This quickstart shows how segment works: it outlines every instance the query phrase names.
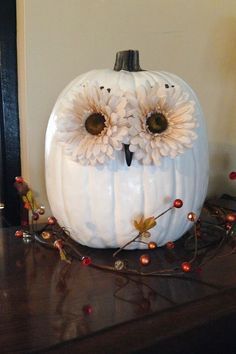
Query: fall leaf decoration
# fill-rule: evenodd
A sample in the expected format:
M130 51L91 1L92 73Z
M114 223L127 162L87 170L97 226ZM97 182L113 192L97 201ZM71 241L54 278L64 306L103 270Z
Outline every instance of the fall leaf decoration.
M14 185L22 199L24 203L24 207L29 210L31 210L33 211L39 207L35 201L32 191L22 177L17 177L16 176Z
M37 204L33 195L32 190L29 189L25 195L22 195L22 199L24 203L24 206L26 209L34 211L39 208L38 204Z
M15 181L14 185L17 190L19 195L20 195L23 202L24 208L31 212L32 216L32 224L33 226L33 222L38 220L40 215L42 215L46 212L44 206L39 206L35 199L32 191L29 187L27 183L23 178L24 177L15 177Z
M156 224L157 224L155 219L152 215L152 217L144 218L144 216L141 217L141 218L134 220L134 225L137 230L138 230L141 235L142 236L147 237L146 232L152 228L156 226Z
M71 259L68 257L66 252L63 248L63 241L61 239L57 239L54 243L55 244L53 244L55 248L59 251L60 258L63 262L64 261L68 263L71 263Z
M150 245L150 248L156 248L157 246L155 242L150 242L148 243L138 239L143 238L148 238L152 235L151 234L148 230L149 230L156 226L157 222L156 220L158 219L168 212L175 208L179 209L180 208L182 207L183 203L184 202L180 199L175 199L172 205L161 213L155 217L154 216L146 218L145 219L143 215L139 218L134 220L134 226L138 233L136 236L126 243L115 252L113 253L113 257L115 257L124 249L129 245L134 242L139 242L144 243Z
M149 230L154 227L157 223L156 220L159 216L155 218L155 217L151 216L153 217L144 218L144 216L140 217L142 218L136 219L134 221L134 226L138 232L138 233L134 238L129 241L115 252L113 253L113 257L115 257L119 252L125 248L130 244L133 242L141 242L143 241L138 241L139 237L148 238L152 235L151 234L148 230Z

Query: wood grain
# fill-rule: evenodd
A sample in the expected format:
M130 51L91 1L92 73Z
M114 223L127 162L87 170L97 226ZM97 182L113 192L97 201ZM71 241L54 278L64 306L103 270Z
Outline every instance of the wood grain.
M84 266L75 260L70 264L61 262L56 251L45 248L36 242L26 243L14 236L15 228L5 228L0 231L0 341L1 353L29 353L33 352L54 353L129 353L133 352L160 353L197 353L202 348L200 342L209 347L207 353L214 347L216 353L224 353L216 350L227 345L227 353L236 352L232 337L235 330L236 308L236 279L235 275L236 261L235 255L227 257L217 257L203 267L202 272L175 278L129 276ZM184 256L182 244L173 251L169 252L162 248L151 252L152 260L150 269L168 265L172 267L180 262ZM82 250L98 263L109 264L114 250L99 250L82 247ZM136 265L141 251L123 251L122 255L129 263ZM211 336L205 334L210 332Z

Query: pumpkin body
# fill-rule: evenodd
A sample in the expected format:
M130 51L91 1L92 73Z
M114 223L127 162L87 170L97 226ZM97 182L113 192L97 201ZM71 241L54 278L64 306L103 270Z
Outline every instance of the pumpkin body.
M46 137L46 183L49 202L53 213L60 225L68 229L73 239L84 245L99 248L113 248L122 246L138 233L132 221L143 214L145 217L156 216L172 205L176 198L182 199L184 203L181 209L173 209L158 220L156 226L151 230L151 238L147 241L155 241L159 247L170 241L174 241L184 234L193 224L186 218L189 211L199 214L206 195L208 180L208 154L205 124L200 106L194 93L186 83L175 75L169 73L144 71L136 72L105 70L94 70L76 78L61 94L56 103L49 121ZM65 152L64 147L58 143L56 136L57 129L56 122L63 100L70 100L70 95L80 87L83 82L96 83L101 86L113 90L118 87L121 91L134 93L138 86L153 85L157 82L171 86L178 85L188 94L191 100L195 102L195 115L198 121L196 132L198 136L192 147L174 158L168 157L163 157L160 166L151 164L145 165L134 159L130 167L126 165L123 151L115 151L115 159L104 164L84 165L72 160ZM128 248L147 248L143 243L131 243Z

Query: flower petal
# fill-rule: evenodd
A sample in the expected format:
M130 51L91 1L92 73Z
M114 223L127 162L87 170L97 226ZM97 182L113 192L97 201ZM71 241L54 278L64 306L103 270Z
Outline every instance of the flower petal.
M179 154L183 153L185 148L191 148L193 140L197 139L197 135L194 130L197 126L197 122L195 114L195 102L189 99L189 94L183 90L178 84L173 87L166 88L164 83L156 83L151 88L150 84L138 87L137 92L137 101L129 94L128 99L130 112L132 112L132 116L128 120L129 122L130 150L134 152L134 158L141 161L145 164L160 164L161 158L166 156L175 157ZM158 112L163 114L169 123L166 130L159 134L153 134L147 130L146 123L147 117L154 112Z
M128 118L128 110L127 99L119 88L114 87L111 93L104 89L102 91L99 84L95 82L85 82L76 86L60 103L61 106L56 118L57 132L57 140L65 145L65 151L70 154L73 160L76 160L82 164L93 164L106 162L109 158L113 158L113 151L122 149L122 141L127 141L128 125L127 116ZM106 127L100 134L95 136L91 134L86 130L85 125L86 119L93 113L102 114L105 118L105 123Z

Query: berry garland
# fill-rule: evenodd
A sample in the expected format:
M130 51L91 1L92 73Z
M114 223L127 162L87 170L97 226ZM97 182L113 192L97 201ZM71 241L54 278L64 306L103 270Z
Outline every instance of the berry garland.
M77 259L85 266L91 266L98 269L116 272L127 275L158 276L178 276L195 271L199 271L204 265L216 257L228 256L236 253L236 214L208 202L205 203L204 210L205 214L214 219L214 222L205 220L203 221L199 220L194 212L189 212L186 217L193 225L192 229L185 237L185 248L188 252L189 256L184 259L175 267L166 269L147 270L152 260L152 252L157 250L157 244L152 241L143 241L151 236L149 230L156 225L156 220L174 208L180 209L183 205L183 201L179 199L174 200L171 206L156 217L142 218L134 221L134 225L138 232L136 236L120 248L114 252L110 261L111 264L99 264L90 257L81 253L80 248L84 248L71 239L69 231L59 226L55 217L51 216L44 227L40 229L37 228L37 222L40 216L44 214L45 208L37 204L32 191L22 177L15 177L15 186L23 201L25 207L31 213L32 225L25 230L21 229L15 232L16 238L23 238L26 242L35 241L49 248L56 249L60 256L61 260L71 263L73 259ZM128 261L117 256L132 242L141 242L146 244L147 248L150 252L139 255L139 267L134 267L130 266ZM165 246L168 252L172 252L175 247L175 242L167 242ZM232 248L225 254L219 254L226 243ZM236 172L230 172L229 179L236 179ZM205 257L199 257L199 251L205 250ZM207 235L206 228L211 231L211 236L210 241Z

